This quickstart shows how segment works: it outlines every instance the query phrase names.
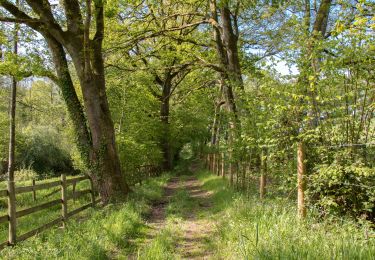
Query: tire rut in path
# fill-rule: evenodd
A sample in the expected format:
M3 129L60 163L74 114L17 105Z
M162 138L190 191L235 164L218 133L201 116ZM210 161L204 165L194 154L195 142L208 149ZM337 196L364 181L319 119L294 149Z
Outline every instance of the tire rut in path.
M165 227L166 221L166 209L171 198L176 192L178 190L179 186L179 181L180 181L178 177L174 177L169 180L169 181L164 189L164 193L162 199L158 201L157 201L153 204L150 216L147 222L149 227L156 231L152 233L156 233ZM151 234L154 236L157 234Z

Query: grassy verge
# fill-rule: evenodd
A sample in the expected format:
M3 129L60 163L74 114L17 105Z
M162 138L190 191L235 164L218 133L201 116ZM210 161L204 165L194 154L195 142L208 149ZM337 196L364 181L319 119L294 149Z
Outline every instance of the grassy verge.
M374 259L375 251L375 239L367 236L369 229L365 226L360 226L346 219L329 219L321 221L311 218L303 222L296 220L296 209L293 202L282 199L274 198L260 202L256 193L245 196L234 191L228 185L227 181L206 172L200 172L199 179L203 184L203 188L212 192L212 201L214 205L211 209L212 217L218 221L216 232L211 241L212 251L216 252L214 258L227 259Z
M29 215L27 215L22 217L17 220L17 234L20 235L51 221L61 216L61 205L57 205ZM16 197L16 201L17 211L35 206L54 200L61 198L60 185L49 189L45 189L36 191L36 201L33 201L32 193L31 192L19 194ZM71 211L90 202L90 194L86 194L86 195L76 199L75 201L71 200L68 201L68 209ZM6 241L8 238L8 223L0 223L0 242ZM0 199L0 215L7 215L7 198L5 197ZM84 190L90 188L90 184L89 180L80 181L76 186L76 191ZM46 183L61 180L58 176L57 178L53 178L37 181L37 184ZM31 186L31 181L18 181L16 184L17 187L27 186ZM6 189L6 182L0 182L0 189ZM72 184L67 188L68 195L72 194ZM75 177L73 176L69 176L68 179Z
M69 221L66 229L56 228L51 229L15 246L14 248L6 248L0 254L0 258L13 259L100 259L125 258L134 251L139 241L143 239L145 230L145 223L144 218L149 213L151 202L160 198L163 193L163 187L169 177L164 176L159 178L150 179L144 183L144 185L135 187L127 202L121 204L109 205L101 209L89 209L81 213L78 217L74 218Z

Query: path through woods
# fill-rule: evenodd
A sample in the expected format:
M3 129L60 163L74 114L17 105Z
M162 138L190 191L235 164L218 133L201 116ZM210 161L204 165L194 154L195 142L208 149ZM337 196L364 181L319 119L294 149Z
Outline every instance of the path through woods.
M140 249L141 252L143 247L148 246L154 242L164 232L170 232L171 234L174 258L191 259L210 259L211 253L209 247L209 238L213 231L214 222L209 216L209 210L211 206L210 197L210 192L203 190L199 181L193 176L180 176L171 178L164 190L164 195L162 199L154 203L148 222L149 232L148 237L144 242Z

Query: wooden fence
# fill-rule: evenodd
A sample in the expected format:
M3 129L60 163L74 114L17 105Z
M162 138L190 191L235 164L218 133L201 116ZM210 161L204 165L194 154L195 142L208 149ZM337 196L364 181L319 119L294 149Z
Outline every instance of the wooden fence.
M15 245L16 242L22 241L58 224L61 223L65 226L66 221L72 216L90 207L94 207L99 200L96 200L92 180L87 176L81 176L70 179L66 179L66 177L63 173L61 176L61 180L38 184L33 181L31 186L15 187L14 183L8 182L8 188L5 190L0 190L0 198L4 197L8 197L8 214L6 215L0 216L0 223L9 222L8 231L9 231L8 240L0 244L0 250L9 245ZM59 204L61 204L61 216L43 225L24 234L17 236L17 219L30 214L49 208ZM60 189L47 195L55 194L60 190L61 194L61 199L56 199L29 208L16 211L16 195L31 192L33 197L33 201L36 201L36 191L39 190L48 189L60 186ZM68 200L74 200L87 194L91 194L91 202L69 212L68 209ZM76 183L89 179L91 188L79 191L76 191ZM68 196L67 188L72 185L72 193Z
M230 159L230 156L226 156L224 152L220 153L215 150L205 154L205 167L210 171L226 179L226 168L228 168L229 173L230 185L234 186L234 176L236 180L236 188L240 188L239 185L240 178L242 183L242 189L244 189L247 172L250 172L250 167L248 162L226 162L225 158ZM306 217L305 197L306 181L306 163L305 144L302 142L297 142L297 199L298 217L302 219ZM266 192L267 180L267 153L265 147L262 147L259 160L260 161L259 192L260 199L264 198Z

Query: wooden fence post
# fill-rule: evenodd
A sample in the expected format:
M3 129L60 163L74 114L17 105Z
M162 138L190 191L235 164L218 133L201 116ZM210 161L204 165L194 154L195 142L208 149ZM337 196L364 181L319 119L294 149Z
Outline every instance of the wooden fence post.
M90 191L91 195L91 198L92 206L95 207L95 195L93 181L91 177L89 177L90 184L91 188L91 193Z
M259 190L260 199L263 199L265 195L266 191L266 170L267 166L266 161L266 156L265 149L264 147L261 151L261 171L260 181Z
M210 153L208 153L207 156L207 167L206 167L209 172L210 170Z
M230 148L229 155L229 166L228 164L230 179L230 186L233 187L234 185L234 175L235 173L233 159L233 153L232 148Z
M16 241L16 227L17 223L16 214L16 198L15 187L15 183L13 180L9 180L8 183L8 206L9 226L9 231L8 244L11 245L15 245Z
M65 174L61 174L61 195L62 211L62 215L63 227L65 227L67 219L68 208L67 207L67 191L66 176Z
M221 154L221 175L224 179L225 177L225 156L223 152Z
M246 182L247 171L246 164L246 160L244 159L241 164L242 168L242 184L241 184L243 192L244 191L246 191L246 186L247 180Z
M78 183L74 182L72 185L72 190L73 202L77 201L76 200L76 193L75 195L76 185Z
M35 184L35 179L33 179L32 182L33 190L32 191L33 201L35 202L36 201L36 197Z
M305 157L305 147L303 142L299 142L297 148L297 171L298 179L297 177L298 193L298 217L303 220L306 216L306 212L304 195L305 191L305 176L306 172Z
M220 167L221 163L220 165L221 156L219 152L217 155L217 168L216 172L217 176L220 176Z

